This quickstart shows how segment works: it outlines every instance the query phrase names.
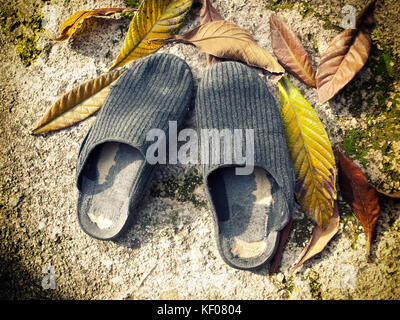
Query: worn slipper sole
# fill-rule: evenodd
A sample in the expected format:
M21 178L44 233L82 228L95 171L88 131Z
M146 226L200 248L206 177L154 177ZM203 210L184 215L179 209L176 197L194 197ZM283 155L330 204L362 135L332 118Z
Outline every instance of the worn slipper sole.
M178 126L181 125L188 110L193 88L193 80L191 72L187 64L179 58L169 54L154 54L137 62L122 76L111 90L93 125L82 143L77 164L77 187L79 191L79 196L77 210L78 220L82 229L89 235L97 239L106 240L114 239L120 235L128 225L130 220L144 192L146 186L151 176L154 166L147 162L145 157L147 149L153 141L147 141L146 136L150 129L160 129L167 133L168 121L177 121Z
M207 193L214 219L217 242L221 256L228 265L239 269L253 269L265 264L272 258L279 242L279 232L288 223L294 203L293 193L294 183L294 174L286 143L285 135L278 108L266 85L256 73L249 67L237 62L221 62L210 68L206 73L200 84L196 99L196 119L202 147L207 145L210 150L206 163L203 163L203 172ZM220 163L216 163L212 150L215 146L213 139L208 139L211 135L204 134L203 130L216 130L221 132L228 130L234 135L235 130L241 130L242 141L241 155L245 155L248 150L253 150L254 169L248 174L238 174L237 169L243 166L243 162L237 161L232 153L228 162L224 162L227 144L233 143L231 148L232 152L238 149L234 139L226 140L221 138L220 151ZM252 130L254 139L246 140L246 131Z

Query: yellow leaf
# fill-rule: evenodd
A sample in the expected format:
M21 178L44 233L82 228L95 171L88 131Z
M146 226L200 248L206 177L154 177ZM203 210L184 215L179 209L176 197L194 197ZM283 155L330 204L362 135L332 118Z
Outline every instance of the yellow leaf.
M166 43L162 41L149 43L147 41L154 38L163 39L170 38L173 33L180 27L186 15L192 4L192 0L145 0L140 6L131 23L129 29L118 57L110 69L111 70L121 67L130 62L145 56L158 50Z
M113 84L125 70L120 70L108 73L89 81L88 81L65 94L52 105L36 126L31 133L38 134L62 129L70 126L89 117L100 109Z
M56 38L49 36L52 40L59 41L63 41L68 39L71 37L79 23L86 18L93 16L99 16L97 17L108 16L117 13L134 11L136 9L116 8L100 8L102 9L85 10L77 12L63 22L60 28L60 35ZM50 34L47 32L48 36Z
M296 186L295 191L297 200L300 204L303 211L312 219L324 230L328 224L333 213L335 202L337 196L336 183L336 171L335 160L330 142L326 132L316 112L289 80L286 76L279 81L279 90L281 102L281 116L285 128L287 141L296 176Z

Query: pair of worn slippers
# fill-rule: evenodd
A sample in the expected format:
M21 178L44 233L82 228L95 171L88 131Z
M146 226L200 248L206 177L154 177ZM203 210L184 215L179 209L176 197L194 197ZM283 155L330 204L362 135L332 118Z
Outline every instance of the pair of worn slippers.
M254 168L250 174L237 175L235 170L244 165L233 159L230 163L219 164L203 157L202 169L209 203L212 210L218 247L222 258L230 266L241 269L254 269L268 262L275 253L279 240L279 233L288 223L293 207L294 174L287 148L284 130L276 104L263 81L249 66L236 62L220 62L207 70L198 88L195 107L197 130L200 140L204 138L200 133L202 129L223 130L253 129L252 153ZM88 235L101 240L112 240L122 234L134 214L155 167L146 160L147 149L155 141L147 141L146 136L150 129L158 129L168 133L169 121L176 121L181 126L188 111L194 86L192 74L188 65L178 57L167 54L154 54L135 63L117 82L110 92L93 125L82 143L77 164L77 186L79 191L78 208L78 219L81 227ZM208 157L220 150L210 150ZM224 152L224 144L219 148Z

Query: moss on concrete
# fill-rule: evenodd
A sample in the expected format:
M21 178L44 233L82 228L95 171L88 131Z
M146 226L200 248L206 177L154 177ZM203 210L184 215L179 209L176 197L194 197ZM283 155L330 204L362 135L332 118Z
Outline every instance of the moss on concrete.
M314 300L323 300L322 287L322 285L319 280L319 274L316 272L312 270L311 270L308 275L307 277L309 281L310 291L311 295Z
M343 31L343 28L336 24L330 20L329 16L321 14L315 9L309 5L305 3L301 3L298 8L298 10L303 17L304 18L311 16L312 16L322 21L323 21L323 23L322 27L327 30L331 30L331 29L339 31Z
M367 176L372 163L376 168L377 173L369 175L375 185L388 192L400 191L400 157L399 153L400 145L400 65L394 58L393 52L386 50L381 50L373 46L370 59L366 66L371 72L370 79L360 84L361 79L356 79L343 90L343 94L350 103L349 111L355 117L359 119L360 124L358 128L349 130L345 133L342 148L347 156L353 160L358 160L366 171ZM362 94L353 94L357 92Z
M288 0L267 0L266 8L269 10L274 11L282 10L287 9L293 9L294 5L294 1Z
M139 6L139 1L137 0L125 0L125 3L128 8L138 8Z
M393 50L388 49L380 50L377 43L373 43L371 50L369 59L366 64L364 70L370 70L370 74L371 74L367 80L362 79L362 75L359 74L343 91L343 95L351 99L352 103L349 110L355 117L360 116L361 113L368 110L370 115L377 116L383 111L386 111L388 100L396 90L396 85L400 79L400 61L397 60ZM356 90L363 94L354 94Z
M374 42L377 43L379 49L392 52L392 58L397 61L398 66L400 63L400 25L398 21L400 9L400 2L397 0L381 0L377 2L377 8L375 12L376 25L373 31L371 36Z
M293 292L295 288L295 284L293 280L293 276L291 276L287 278L285 277L282 282L282 283L284 287L284 291L285 289L289 294L293 293Z
M19 56L23 64L27 67L34 63L39 56L42 50L38 48L36 43L37 37L36 35L32 36L28 36L20 35L16 37L15 46L16 44L16 52Z
M307 33L307 38L310 43L312 44L312 48L315 53L318 53L319 52L318 48L317 41L314 36L310 33L308 35Z
M9 40L15 44L16 48L16 52L20 58L22 63L27 67L36 61L42 51L37 44L37 34L42 31L42 16L34 14L30 15L26 15L14 5L6 5L0 12L0 26L3 32Z
M368 151L368 150L362 147L362 140L367 138L367 134L358 130L349 130L346 135L344 139L342 144L342 148L345 154L352 160L357 159L359 160L364 168L367 168L367 161L365 157Z
M125 6L128 8L138 8L140 4L138 0L125 0ZM121 16L127 18L132 18L134 16L135 12L123 12L122 11Z
M361 223L356 215L351 209L347 203L339 199L337 202L340 214L341 222L342 227L341 232L343 236L352 241L351 247L355 249L359 239L359 235L363 234L363 229Z
M304 18L308 17L313 16L324 22L323 24L323 28L329 30L327 29L332 29L340 31L344 30L340 26L331 21L328 15L324 15L319 12L306 2L297 1L289 0L267 0L266 9L273 11L288 10L297 10Z
M396 222L387 230L385 232L377 245L376 252L376 260L364 265L359 269L357 277L357 287L354 296L355 299L371 299L394 300L399 299L400 295L400 219L397 218Z
M203 179L199 174L197 170L194 170L180 177L173 177L154 184L151 189L150 193L152 197L156 197L169 198L174 199L180 202L190 202L197 207L205 206L207 204L202 200L200 200L198 196L194 193L198 186L199 186L203 183Z
M303 247L306 245L310 238L312 233L312 226L313 226L311 221L308 217L304 215L303 219L297 220L293 220L293 224L292 229L291 236L293 240L299 247Z
M276 276L269 277L275 287L277 288L278 292L280 292L280 299L288 299L294 291L298 289L295 284L293 276L287 277L285 277L282 273L280 278Z

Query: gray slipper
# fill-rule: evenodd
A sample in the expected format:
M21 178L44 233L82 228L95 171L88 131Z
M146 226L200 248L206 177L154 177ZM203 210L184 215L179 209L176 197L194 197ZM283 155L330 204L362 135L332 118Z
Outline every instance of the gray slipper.
M154 54L135 63L117 82L110 92L94 123L83 142L79 154L77 166L77 186L79 193L77 212L80 225L87 234L97 239L108 240L116 238L124 230L138 203L151 176L154 166L148 163L145 158L147 149L154 141L146 141L146 135L150 129L160 129L168 133L168 121L177 121L178 126L182 123L188 110L193 88L193 81L192 74L187 64L179 58L169 54Z
M284 129L277 106L267 87L260 77L249 66L236 62L220 62L209 69L200 83L196 99L196 114L197 128L200 133L203 161L203 171L207 194L213 214L218 248L224 261L231 266L240 269L254 269L266 263L272 258L279 243L279 233L288 223L294 204L294 173L287 147ZM244 157L248 151L248 159L251 163L251 152L253 150L254 170L248 170L247 174L243 174L243 161L233 155L238 150ZM236 143L234 139L226 140L221 133L223 129L233 132L242 132L241 145ZM215 140L206 138L211 134L205 130L216 129L223 138L219 147L212 146ZM231 157L227 152L229 144L233 149ZM214 154L216 150L221 155L219 161ZM248 133L248 140L246 140L246 128ZM209 147L209 153L204 151Z

